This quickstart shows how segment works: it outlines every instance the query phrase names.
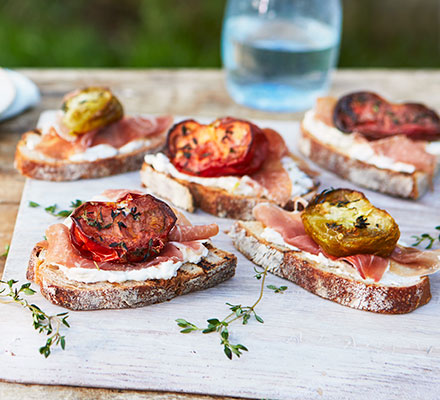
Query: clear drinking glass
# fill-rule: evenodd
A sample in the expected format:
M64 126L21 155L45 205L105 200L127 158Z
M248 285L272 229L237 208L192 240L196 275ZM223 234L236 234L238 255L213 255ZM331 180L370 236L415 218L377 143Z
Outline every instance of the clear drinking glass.
M340 0L228 0L224 18L222 36L222 59L226 74L226 82L229 93L236 102L251 107L271 111L300 111L311 107L317 97L326 94L330 83L330 74L335 67L338 56L341 31L342 9Z

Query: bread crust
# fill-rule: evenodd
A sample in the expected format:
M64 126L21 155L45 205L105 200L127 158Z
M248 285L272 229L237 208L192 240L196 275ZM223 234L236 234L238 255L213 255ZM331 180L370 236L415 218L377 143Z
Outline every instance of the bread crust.
M208 255L197 264L186 263L180 267L175 277L167 280L163 279L140 281L128 281L120 283L99 282L95 283L83 283L70 280L55 266L45 266L38 273L38 281L42 295L54 304L73 310L119 309L140 307L169 300L177 296L212 287L234 276L237 260L235 255L219 249L208 243L204 243L209 251ZM28 280L35 281L35 272L44 259L44 248L37 244L32 251L26 275Z
M334 173L361 186L377 191L399 197L416 199L423 195L428 189L430 184L430 178L427 173L420 171L415 171L412 173L401 172L387 169L382 169L370 164L352 158L341 152L336 148L320 141L301 124L301 135L299 143L299 148L301 152L311 160L321 167Z
M68 160L55 160L36 156L35 151L29 151L26 146L26 142L29 135L34 135L40 131L33 131L25 133L17 145L15 157L15 167L21 174L34 179L54 181L70 181L82 179L90 179L97 178L138 170L141 168L145 154L159 150L165 144L165 133L149 138L150 142L148 145L129 153L116 155L112 157L100 159L93 161L82 161L76 162Z
M227 218L245 220L253 220L252 209L256 204L271 202L269 199L232 194L225 190L220 188L205 186L197 183L175 178L168 174L156 171L151 165L144 163L141 170L141 180L143 185L150 189L159 196L188 211L193 212L195 208L199 208L208 213L223 218ZM308 199L313 196L319 184L315 180L315 185L310 192L302 197ZM283 207L289 210L293 209L294 205L292 199Z
M262 267L269 266L269 272L293 282L310 292L324 298L349 307L372 312L388 314L401 314L410 312L427 303L431 298L429 278L424 276L415 284L408 286L386 286L378 284L365 282L340 275L320 267L318 263L305 258L301 251L294 251L287 248L270 243L260 237L258 233L264 229L260 222L249 222L237 221L233 226L230 233L235 247L249 259Z

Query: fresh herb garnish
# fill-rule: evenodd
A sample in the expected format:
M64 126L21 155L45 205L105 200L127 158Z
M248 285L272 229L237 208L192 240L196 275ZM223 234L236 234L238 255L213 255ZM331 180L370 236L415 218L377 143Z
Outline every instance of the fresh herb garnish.
M335 223L337 222L334 222L330 223L326 223L326 226L330 229L337 229L342 227L342 225L340 224Z
M5 250L0 256L0 257L7 258L7 257L9 253L10 248L10 244L6 244L5 246Z
M77 208L83 204L83 201L78 199L75 199L77 200L71 202L70 207L71 208L75 209L76 208Z
M355 227L361 229L367 228L368 225L371 225L365 221L367 221L367 218L361 215L362 216L360 216L356 218L356 222L354 224Z
M269 289L273 290L276 293L282 293L288 289L288 287L286 286L282 286L278 287L274 285L267 285L266 287Z
M55 215L55 213L57 206L56 204L49 206L45 208L45 211L49 213L50 214Z
M71 214L75 208L79 207L83 202L84 201L78 199L76 200L71 202L70 206L71 210L61 210L57 212L57 204L54 204L44 208L46 212L56 217L61 218L66 218L71 215ZM29 201L29 207L36 208L41 206L40 204L32 201Z
M35 304L31 304L20 295L32 295L36 293L33 289L30 288L31 283L27 283L18 288L17 281L11 279L8 282L0 280L0 287L4 286L0 291L0 303L6 304L13 303L20 305L24 308L28 309L32 314L34 329L38 331L38 333L45 333L48 337L44 346L40 347L39 352L47 358L51 353L51 347L59 345L64 351L66 342L64 336L60 334L60 329L62 325L69 328L70 326L67 320L68 316L67 312L60 313L55 315L48 315Z
M437 238L432 236L428 233L424 233L419 236L415 235L410 236L416 241L411 245L413 246L417 246L421 244L422 242L427 241L428 243L425 248L426 249L431 249L437 239L440 243L440 233ZM440 231L440 225L435 227L435 229Z
M130 213L132 216L134 220L138 220L140 218L141 214L141 212L137 212L137 207L132 207L130 211Z
M265 286L265 281L268 271L269 265L262 272L253 267L256 274L254 276L257 280L261 280L260 292L258 297L252 306L243 306L240 304L225 303L229 306L230 313L222 320L215 318L211 318L207 320L208 325L204 328L200 328L194 324L184 319L180 318L175 320L178 326L183 328L180 332L185 334L197 331L200 331L204 334L216 332L220 335L220 343L226 356L230 359L232 359L234 355L238 357L242 356L242 351L249 351L243 344L234 344L230 342L229 331L229 327L234 321L241 320L243 325L247 324L252 316L260 323L264 323L264 319L255 312L255 309L262 299ZM277 293L282 292L288 288L283 285Z

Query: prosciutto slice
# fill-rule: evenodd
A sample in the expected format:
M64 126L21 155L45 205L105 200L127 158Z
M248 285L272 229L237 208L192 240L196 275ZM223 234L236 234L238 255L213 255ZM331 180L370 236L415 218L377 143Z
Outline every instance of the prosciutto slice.
M389 259L369 254L360 254L356 255L338 258L338 260L346 261L352 265L359 273L363 279L372 278L375 282L379 282L385 272L387 268L389 263Z
M423 251L412 247L406 247L397 245L390 257L391 258L390 271L401 276L420 276L432 274L440 270L440 249L428 251L427 250Z
M256 172L250 175L252 179L259 183L263 187L267 190L272 200L283 206L290 200L292 191L292 183L288 173L282 165L281 158L287 156L289 152L284 140L279 133L271 129L267 128L262 130L268 141L268 155L261 168Z
M101 144L106 144L116 148L119 148L132 141L138 139L147 139L164 133L172 122L172 117L168 116L162 117L153 117L149 118L143 117L126 117L110 125L99 130L94 130L79 136L76 140L72 141L61 136L65 135L52 127L47 134L42 135L41 141L35 147L36 150L48 157L55 159L68 159L71 155L83 152L88 148Z
M88 132L82 135L75 141L69 141L59 136L57 130L52 126L47 133L43 135L39 143L35 147L36 150L46 156L55 159L67 159L72 155L77 153L84 152L91 145L93 138L97 131L96 130Z
M46 248L45 264L59 264L69 268L81 268L107 270L115 271L141 269L151 267L165 261L171 260L174 262L183 261L182 253L177 245L172 242L168 242L158 256L146 262L132 263L125 264L108 262L96 262L82 256L79 251L75 248L71 242L69 228L63 224L53 224L46 231L47 241L41 242L42 246ZM196 226L178 225L175 232L170 239L175 242L179 242L179 246L188 246L195 250L200 250L201 244L197 240L207 239L214 234L218 233L218 226L214 224L203 226Z
M183 260L181 251L171 243L167 243L165 247L159 255L153 259L146 262L135 263L131 264L124 264L108 262L97 262L83 257L71 242L69 228L63 224L53 224L46 231L47 242L46 249L45 264L59 264L69 268L82 268L108 270L116 271L146 268L153 266L161 262L171 259L175 261L181 261Z
M398 135L371 142L370 145L377 154L388 157L397 162L401 162L413 165L418 170L423 171L432 176L434 173L436 165L436 156L427 152L426 149L426 141L414 141L403 135Z
M316 118L320 120L327 125L332 127L334 126L333 117L334 109L338 100L334 97L329 96L323 97L317 99L315 110L315 114Z
M273 229L281 234L285 242L302 250L317 255L320 251L319 246L306 234L301 217L301 213L288 212L273 204L267 203L263 203L254 207L253 212L253 216L264 225Z
M280 233L285 242L298 248L303 251L316 255L320 253L324 253L318 244L306 234L301 217L301 213L294 213L288 212L272 204L261 204L254 207L253 215L258 221ZM341 258L334 257L324 254L329 258L336 261L346 261L353 267L358 270L362 278L373 278L376 282L381 279L388 265L388 260L378 256L366 254L355 255Z
M170 116L145 118L147 117L125 117L117 122L108 126L97 133L92 140L91 146L95 146L101 144L107 144L113 146L111 147L119 148L132 141L138 139L146 139L166 131L174 119Z
M191 241L208 239L213 236L217 235L219 231L219 228L217 224L201 225L197 226L193 226L176 224L170 232L168 236L169 240L173 241L182 242L187 242Z

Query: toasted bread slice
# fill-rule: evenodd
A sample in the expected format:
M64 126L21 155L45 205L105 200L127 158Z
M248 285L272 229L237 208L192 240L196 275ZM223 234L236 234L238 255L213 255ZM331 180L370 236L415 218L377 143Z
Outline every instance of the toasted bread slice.
M186 263L179 268L176 276L168 280L127 281L120 283L99 282L95 283L83 283L67 279L57 266L51 265L45 266L38 271L40 288L42 295L54 304L74 310L118 309L140 307L169 300L177 296L212 287L232 277L235 273L237 260L235 255L219 249L208 243L204 243L209 251L208 255L197 264ZM35 281L35 271L45 259L45 250L37 244L33 249L30 259L27 272L27 279Z
M137 170L141 168L145 154L159 150L164 145L166 132L148 138L148 142L142 147L130 152L106 158L100 158L94 161L84 161L56 160L45 156L39 152L29 147L27 142L37 139L41 134L41 130L36 130L25 133L17 145L15 157L15 168L22 174L28 177L35 179L55 181L71 181L81 179L92 179Z
M142 184L159 196L171 202L176 206L191 212L198 208L208 213L224 218L247 220L253 220L252 211L253 207L259 203L271 201L265 198L233 194L224 189L216 187L203 185L198 183L176 178L166 173L157 171L150 165L144 162L140 172ZM308 193L303 194L302 198L309 199L314 195L319 183L314 179L314 185ZM291 211L294 206L294 199L292 199L283 207ZM311 173L307 169L300 164L301 169L307 173Z
M327 170L335 173L343 178L361 186L377 191L399 197L417 199L427 191L430 186L430 176L426 172L416 171L410 173L381 168L369 163L352 158L348 155L340 151L335 147L320 141L302 125L299 146L300 151L312 161L321 167Z
M230 232L235 247L254 263L264 268L268 267L268 271L280 277L284 278L321 297L352 308L380 313L395 314L408 313L420 306L428 303L431 298L429 278L425 276L408 280L406 284L402 282L385 284L377 283L371 283L363 279L354 271L350 274L350 267L340 269L328 266L324 263L308 257L306 252L292 250L287 247L266 241L261 235L264 227L259 221L251 222L237 221L233 226Z

